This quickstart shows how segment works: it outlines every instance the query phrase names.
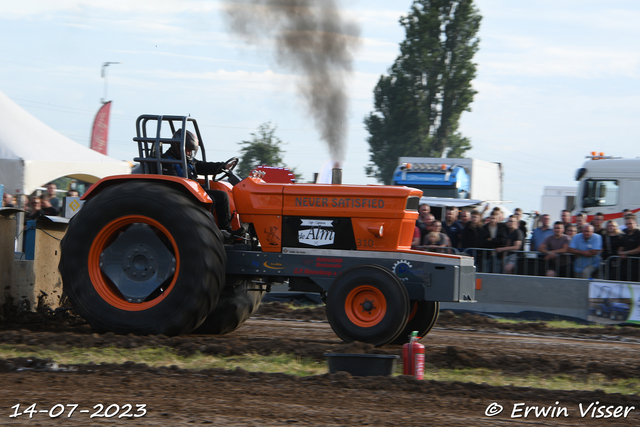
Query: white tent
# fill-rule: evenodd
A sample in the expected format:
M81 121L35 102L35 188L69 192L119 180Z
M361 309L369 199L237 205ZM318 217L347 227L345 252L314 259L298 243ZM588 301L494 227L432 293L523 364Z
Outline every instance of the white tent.
M0 91L0 184L4 184L4 191L13 194L29 194L50 181L66 176L92 183L106 176L131 173L129 163L105 156L78 143L60 134L37 119L23 109Z

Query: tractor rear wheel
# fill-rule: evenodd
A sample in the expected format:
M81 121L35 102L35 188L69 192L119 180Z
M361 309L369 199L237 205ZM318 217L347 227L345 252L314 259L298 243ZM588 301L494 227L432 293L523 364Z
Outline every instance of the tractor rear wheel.
M411 300L410 305L410 310L409 319L406 326L397 338L393 342L393 344L403 344L409 342L409 336L413 331L417 331L419 337L424 337L433 327L436 323L439 315L439 311L440 303L436 301L427 301Z
M61 243L61 258L59 266L65 291L73 305L74 311L88 321L92 328L99 332L176 335L188 333L198 326L217 303L220 289L224 283L226 257L221 234L208 211L181 192L164 184L146 181L129 181L105 189L87 202L71 221L67 232Z
M258 308L265 292L262 287L247 279L228 277L227 285L222 291L217 305L204 321L194 332L195 333L220 335L229 333L239 328Z
M335 333L346 342L358 341L381 346L391 342L402 332L407 323L409 312L409 298L405 287L388 269L375 265L366 265L351 268L340 274L330 287L326 301L326 311L328 320Z

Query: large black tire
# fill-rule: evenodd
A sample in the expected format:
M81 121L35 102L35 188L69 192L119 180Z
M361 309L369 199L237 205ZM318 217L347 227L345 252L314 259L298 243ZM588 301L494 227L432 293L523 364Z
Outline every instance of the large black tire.
M434 301L425 301L411 300L410 305L410 313L408 322L404 329L392 343L395 344L403 344L409 342L409 337L413 331L417 331L420 338L426 336L436 323L439 315L440 302Z
M223 290L216 306L203 322L194 332L195 333L220 335L229 333L239 328L258 308L265 292L262 290L261 286L243 278L233 277L229 276L227 285Z
M209 212L180 191L165 184L146 181L131 181L106 188L87 202L70 223L68 230L61 243L61 256L59 268L63 281L64 291L71 301L75 312L87 320L93 329L100 332L177 335L188 333L199 325L216 304L225 278L226 255L222 241L222 236Z
M326 301L326 311L328 320L335 333L346 342L358 341L372 344L376 346L382 346L391 342L403 331L407 323L409 314L409 299L406 288L393 273L387 269L376 265L365 265L350 268L339 275L330 287Z

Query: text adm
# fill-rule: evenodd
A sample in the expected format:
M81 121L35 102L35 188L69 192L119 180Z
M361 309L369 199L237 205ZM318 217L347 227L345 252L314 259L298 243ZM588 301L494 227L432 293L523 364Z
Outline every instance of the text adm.
M322 207L345 208L366 208L379 209L384 208L384 199L366 198L334 198L312 197L295 197L295 207Z

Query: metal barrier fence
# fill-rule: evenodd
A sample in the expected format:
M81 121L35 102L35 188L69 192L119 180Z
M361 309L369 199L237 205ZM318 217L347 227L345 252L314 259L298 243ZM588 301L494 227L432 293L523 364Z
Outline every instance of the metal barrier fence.
M559 255L551 259L545 259L545 254L533 251L512 251L499 253L492 249L470 248L464 251L475 258L476 272L489 273L508 274L541 276L552 275L556 277L572 277L573 263L574 255L568 253Z
M628 257L622 258L619 256L611 256L604 261L603 276L602 278L610 280L627 281L640 281L640 277L639 273L640 267L640 258L634 257Z
M560 254L552 259L545 259L546 254L535 251L513 251L497 253L495 249L473 248L464 249L461 253L459 249L448 247L435 247L422 246L414 248L427 251L460 255L465 255L473 257L477 273L513 274L517 275L540 276L552 275L556 277L573 278L582 277L574 272L574 263L578 255L567 253ZM618 256L612 256L605 260L600 260L598 271L593 273L592 277L607 280L630 281L640 281L640 257L630 257L622 258Z

